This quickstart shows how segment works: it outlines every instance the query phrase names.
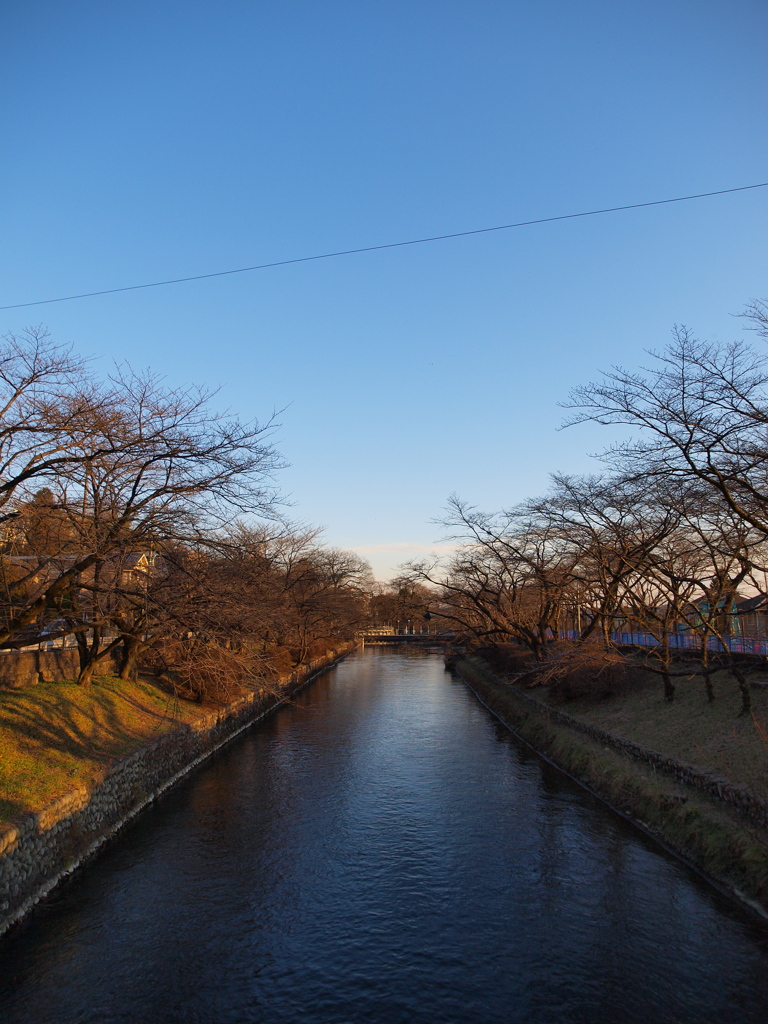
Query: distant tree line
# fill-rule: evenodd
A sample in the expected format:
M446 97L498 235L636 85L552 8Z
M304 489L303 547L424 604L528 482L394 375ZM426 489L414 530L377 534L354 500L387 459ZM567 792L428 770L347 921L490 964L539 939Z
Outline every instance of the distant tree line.
M659 674L667 701L673 701L677 676L698 674L709 699L714 699L713 672L727 667L740 688L742 712L750 709L748 673L766 667L763 655L730 651L729 637L739 630L740 603L751 594L759 606L766 589L768 558L768 364L764 353L742 340L728 344L704 342L678 327L665 350L649 353L649 367L633 372L614 367L597 382L575 389L569 397L570 424L590 422L621 427L625 436L603 453L604 472L585 476L555 475L549 493L498 513L486 513L454 496L443 521L461 545L448 563L421 561L407 567L410 580L440 588L444 615L468 642L486 646L512 644L527 650L541 666L538 679L552 678L582 661L596 672L613 663L632 663ZM744 313L748 327L768 339L768 304L754 301ZM644 633L648 646L631 648L616 640L621 633Z
M186 695L200 697L223 691L233 683L273 676L351 637L367 620L372 580L369 565L353 553L322 546L317 531L292 526L281 517L274 477L282 462L271 440L272 424L247 423L212 409L212 396L201 388L169 388L160 377L121 366L106 380L95 375L86 362L52 341L43 329L30 329L20 336L7 336L0 347L0 651L70 638L79 649L79 682L86 684L110 656L118 659L123 677L133 676L140 661L169 676Z

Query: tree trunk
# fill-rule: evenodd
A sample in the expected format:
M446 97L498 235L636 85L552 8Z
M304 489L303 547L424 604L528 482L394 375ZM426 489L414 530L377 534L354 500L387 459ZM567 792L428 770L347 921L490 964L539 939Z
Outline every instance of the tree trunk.
M675 688L668 671L666 668L662 670L662 675L664 686L664 700L671 703L674 699L675 693Z
M703 668L704 684L708 701L711 702L715 700L715 695L711 679L712 673L711 669L708 665Z
M739 669L732 667L732 672L738 683L742 699L742 703L739 715L748 715L751 711L751 699L749 685L747 679Z
M92 679L96 663L93 659L81 667L77 680L78 685L84 686L91 685Z
M708 636L706 633L701 636L702 649L701 647L701 663L704 685L708 702L714 701L715 697L714 689L712 683L713 668L710 662L710 653L708 645Z
M88 645L87 638L87 633L78 634L78 645L80 660L80 670L77 682L80 686L90 684L99 655L101 644L100 639L101 629L97 626L92 626L92 641Z
M88 663L88 644L86 632L82 630L75 633L79 658L80 672Z
M612 623L611 624L604 615L602 618L602 629L604 649L609 652L612 648L612 640L610 627Z
M122 657L119 678L126 680L135 681L138 673L138 660L140 653L140 642L137 638L131 637L126 637L122 643Z

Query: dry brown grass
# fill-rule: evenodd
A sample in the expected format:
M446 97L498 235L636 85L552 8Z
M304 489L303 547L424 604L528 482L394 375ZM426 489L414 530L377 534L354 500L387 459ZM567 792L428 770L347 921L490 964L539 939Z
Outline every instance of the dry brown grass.
M22 690L0 690L0 821L7 821L25 812L38 811L52 800L76 786L91 786L102 779L112 762L182 722L191 722L207 711L209 707L178 700L147 678L135 683L108 677L96 677L93 685L84 688L73 683L42 684Z
M657 675L633 670L631 679L597 700L594 694L578 696L561 705L568 713L614 734L631 740L661 753L671 755L748 787L764 800L768 797L768 687L752 686L753 717L739 715L741 701L736 682L727 672L719 672L712 678L717 698L712 702L707 701L701 677L680 677L676 679L676 698L671 704L664 701L661 682ZM544 699L560 703L556 687L550 687Z
M734 809L705 794L678 783L670 776L587 737L534 711L515 694L515 688L494 679L476 658L459 659L458 667L489 703L524 739L618 809L672 846L713 878L758 901L768 911L768 830L756 828ZM586 708L588 714L598 706L591 701Z

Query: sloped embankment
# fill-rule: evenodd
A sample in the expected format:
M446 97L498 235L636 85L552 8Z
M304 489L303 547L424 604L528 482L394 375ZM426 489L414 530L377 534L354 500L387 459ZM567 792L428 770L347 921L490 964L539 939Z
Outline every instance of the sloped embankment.
M250 692L231 703L215 708L180 702L171 707L168 696L148 682L133 684L107 679L87 690L63 683L4 694L0 707L0 818L0 853L0 935L151 800L225 743L273 709L356 647L353 643L307 665L274 692Z
M503 722L525 742L606 802L691 864L722 889L741 899L764 916L768 916L768 831L762 802L739 786L718 784L694 767L588 725L558 709L552 708L495 676L480 659L468 656L458 659L453 668Z

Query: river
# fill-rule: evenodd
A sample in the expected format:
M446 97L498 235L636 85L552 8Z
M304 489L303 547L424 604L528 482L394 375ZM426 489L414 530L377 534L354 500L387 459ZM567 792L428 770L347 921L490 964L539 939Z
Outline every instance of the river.
M248 731L141 814L105 851L63 885L0 943L0 1005L4 1022L143 1022L147 1024L284 1024L419 1024L513 1022L532 1024L764 1023L768 1018L768 930L509 735L460 681L445 673L440 655L380 647L355 653L267 720Z

